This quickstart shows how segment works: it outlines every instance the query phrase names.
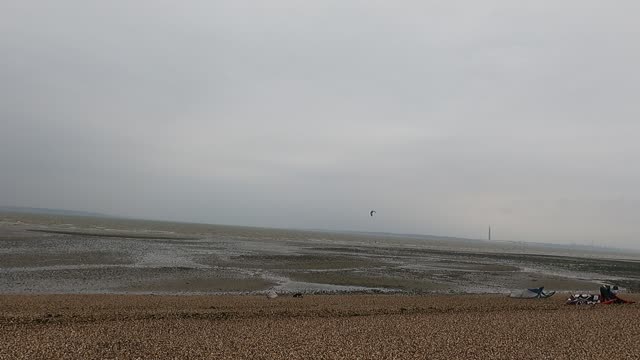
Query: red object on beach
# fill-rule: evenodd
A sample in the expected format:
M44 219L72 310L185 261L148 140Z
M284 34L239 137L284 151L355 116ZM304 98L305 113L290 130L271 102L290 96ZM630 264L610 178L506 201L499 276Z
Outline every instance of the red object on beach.
M634 301L630 301L622 299L616 296L615 298L600 302L602 303L600 304L631 304L635 303Z

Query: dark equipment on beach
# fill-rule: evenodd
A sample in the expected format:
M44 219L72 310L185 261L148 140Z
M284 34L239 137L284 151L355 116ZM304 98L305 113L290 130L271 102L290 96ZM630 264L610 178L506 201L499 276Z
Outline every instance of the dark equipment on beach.
M632 303L634 302L622 299L617 296L618 291L618 287L616 286L613 287L613 291L610 285L602 286L600 288L601 299L601 303L606 304L621 304Z
M371 210L370 212L370 216L373 217L373 215L377 212L375 210Z
M303 294L301 293L296 293L292 295L294 296L292 297L297 298L303 298Z
M606 304L604 305L613 304L632 304L635 302L622 299L617 294L617 287L616 285L612 291L610 286L608 285L600 287L600 294L581 294L571 295L565 304L570 305L585 305Z

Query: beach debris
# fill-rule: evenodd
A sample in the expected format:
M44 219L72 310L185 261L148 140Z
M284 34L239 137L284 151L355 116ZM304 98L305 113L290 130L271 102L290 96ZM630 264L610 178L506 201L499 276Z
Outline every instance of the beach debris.
M585 305L606 304L604 305L613 304L632 304L635 302L622 299L623 298L618 297L618 287L614 285L613 289L608 285L600 287L600 294L576 294L572 295L567 299L566 304L569 305Z
M373 217L373 215L377 212L375 210L371 210L370 212L370 216Z
M296 298L302 298L303 296L303 294L301 293L297 293L293 294L293 297Z
M274 299L278 297L277 293L274 291L272 290L268 292L267 293L266 295L268 299Z
M556 291L551 291L545 292L543 286L538 288L530 288L523 290L517 290L510 293L509 297L516 298L523 298L527 299L540 298L548 298L554 295Z

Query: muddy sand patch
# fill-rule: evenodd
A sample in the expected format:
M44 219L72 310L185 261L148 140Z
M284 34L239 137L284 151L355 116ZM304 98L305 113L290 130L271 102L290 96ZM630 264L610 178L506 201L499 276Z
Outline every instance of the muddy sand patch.
M78 251L80 252L52 253L8 253L0 254L0 268L15 268L38 267L56 266L65 265L119 265L132 264L133 260L127 254L103 251Z
M360 274L337 272L311 272L307 273L294 273L289 275L289 278L295 281L346 286L353 286L377 288L385 288L412 291L434 291L447 289L448 285L436 282L426 279L411 279L395 277L375 276Z
M243 255L231 257L227 260L223 260L210 256L199 259L198 262L202 264L233 267L276 270L307 270L340 269L369 268L383 266L383 262L366 258L358 258L345 256L307 255Z
M203 292L245 292L265 290L277 284L271 281L259 278L185 278L183 279L172 279L156 280L133 284L117 289L118 291L133 292L166 292L170 293L183 292L194 292L198 293Z

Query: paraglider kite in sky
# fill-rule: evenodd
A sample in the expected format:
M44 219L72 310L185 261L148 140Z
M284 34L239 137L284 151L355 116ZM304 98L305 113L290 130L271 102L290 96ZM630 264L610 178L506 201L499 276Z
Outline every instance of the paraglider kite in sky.
M370 213L371 218L376 212L375 210L371 210Z

